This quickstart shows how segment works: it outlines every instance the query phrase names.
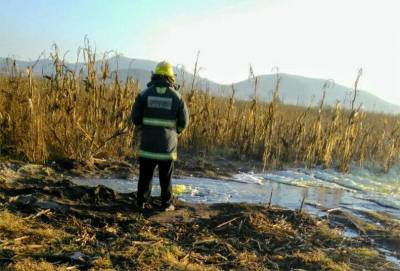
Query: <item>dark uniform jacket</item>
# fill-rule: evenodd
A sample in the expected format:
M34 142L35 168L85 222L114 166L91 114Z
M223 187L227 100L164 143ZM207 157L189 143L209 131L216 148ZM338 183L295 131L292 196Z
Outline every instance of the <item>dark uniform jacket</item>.
M189 114L185 103L180 94L170 86L162 86L150 85L147 89L143 90L136 98L135 102L132 109L132 119L135 125L141 129L141 140L139 156L144 158L158 160L177 160L177 152L178 134L182 132L187 126L189 121Z

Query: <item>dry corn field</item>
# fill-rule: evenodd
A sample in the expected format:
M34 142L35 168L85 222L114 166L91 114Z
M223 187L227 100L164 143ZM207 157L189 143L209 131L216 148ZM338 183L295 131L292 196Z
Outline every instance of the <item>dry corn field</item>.
M232 158L246 159L250 158L262 161L265 168L278 168L286 165L311 167L315 166L332 167L347 171L352 162L361 165L372 163L381 166L383 170L387 170L399 161L400 145L400 117L364 112L353 106L353 110L343 110L340 104L333 108L328 108L323 105L323 96L319 108L308 108L284 105L279 102L279 77L277 76L276 85L271 102L267 103L254 99L248 102L235 100L235 89L229 98L216 97L195 89L192 83L180 90L184 95L191 114L191 123L180 139L180 151L201 152L207 155L220 154ZM1 155L40 163L63 159L71 159L90 162L92 158L108 158L125 159L133 156L138 143L130 118L131 107L135 97L140 92L140 85L132 78L119 78L116 72L111 78L108 63L103 61L100 69L96 70L96 58L93 52L88 48L83 50L86 67L85 71L79 73L66 69L57 53L52 55L56 72L54 76L35 77L30 69L20 73L12 62L9 66L6 74L0 77L0 149ZM253 76L255 91L266 91L257 88L257 77ZM358 77L355 84L355 95L357 91Z

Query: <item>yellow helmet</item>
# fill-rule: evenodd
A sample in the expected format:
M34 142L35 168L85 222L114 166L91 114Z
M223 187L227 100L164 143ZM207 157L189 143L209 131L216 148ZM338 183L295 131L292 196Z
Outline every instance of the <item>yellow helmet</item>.
M163 62L158 63L155 69L154 74L167 76L170 77L175 80L175 76L172 64L169 63L165 61L161 61Z

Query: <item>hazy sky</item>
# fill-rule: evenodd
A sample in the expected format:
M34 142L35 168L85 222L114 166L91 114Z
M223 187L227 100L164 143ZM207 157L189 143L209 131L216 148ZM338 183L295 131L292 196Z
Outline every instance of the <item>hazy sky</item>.
M257 74L268 73L275 67L279 67L279 71L313 77L330 78L341 84L352 85L360 66L365 70L359 86L393 103L400 104L400 15L400 0L199 0L161 1L143 0L105 0L101 1L89 0L52 1L48 0L27 1L23 0L0 0L0 56L12 56L22 59L35 59L44 49L49 55L52 42L57 42L63 52L70 50L71 59L87 34L99 52L114 50L127 57L160 60L166 59L176 64L182 64L192 69L197 50L201 51L200 64L203 68L201 75L221 83L229 83L247 78L250 63Z

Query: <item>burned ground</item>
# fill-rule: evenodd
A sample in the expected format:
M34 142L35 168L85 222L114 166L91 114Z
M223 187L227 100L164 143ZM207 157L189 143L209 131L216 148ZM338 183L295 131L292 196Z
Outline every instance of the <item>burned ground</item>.
M141 214L135 205L135 194L121 194L102 186L92 188L75 185L61 175L39 167L34 170L21 167L14 171L10 170L0 178L0 268L14 270L104 270L287 270L303 269L310 270L398 270L371 246L371 239L366 237L346 238L339 229L331 227L328 220L314 218L302 212L267 206L244 204L222 204L206 205L177 202L176 212L162 212L158 211L159 201L156 197L152 202L154 210ZM391 232L395 232L399 225L394 221L375 214L374 218L382 223L391 223ZM374 230L363 225L365 231Z

